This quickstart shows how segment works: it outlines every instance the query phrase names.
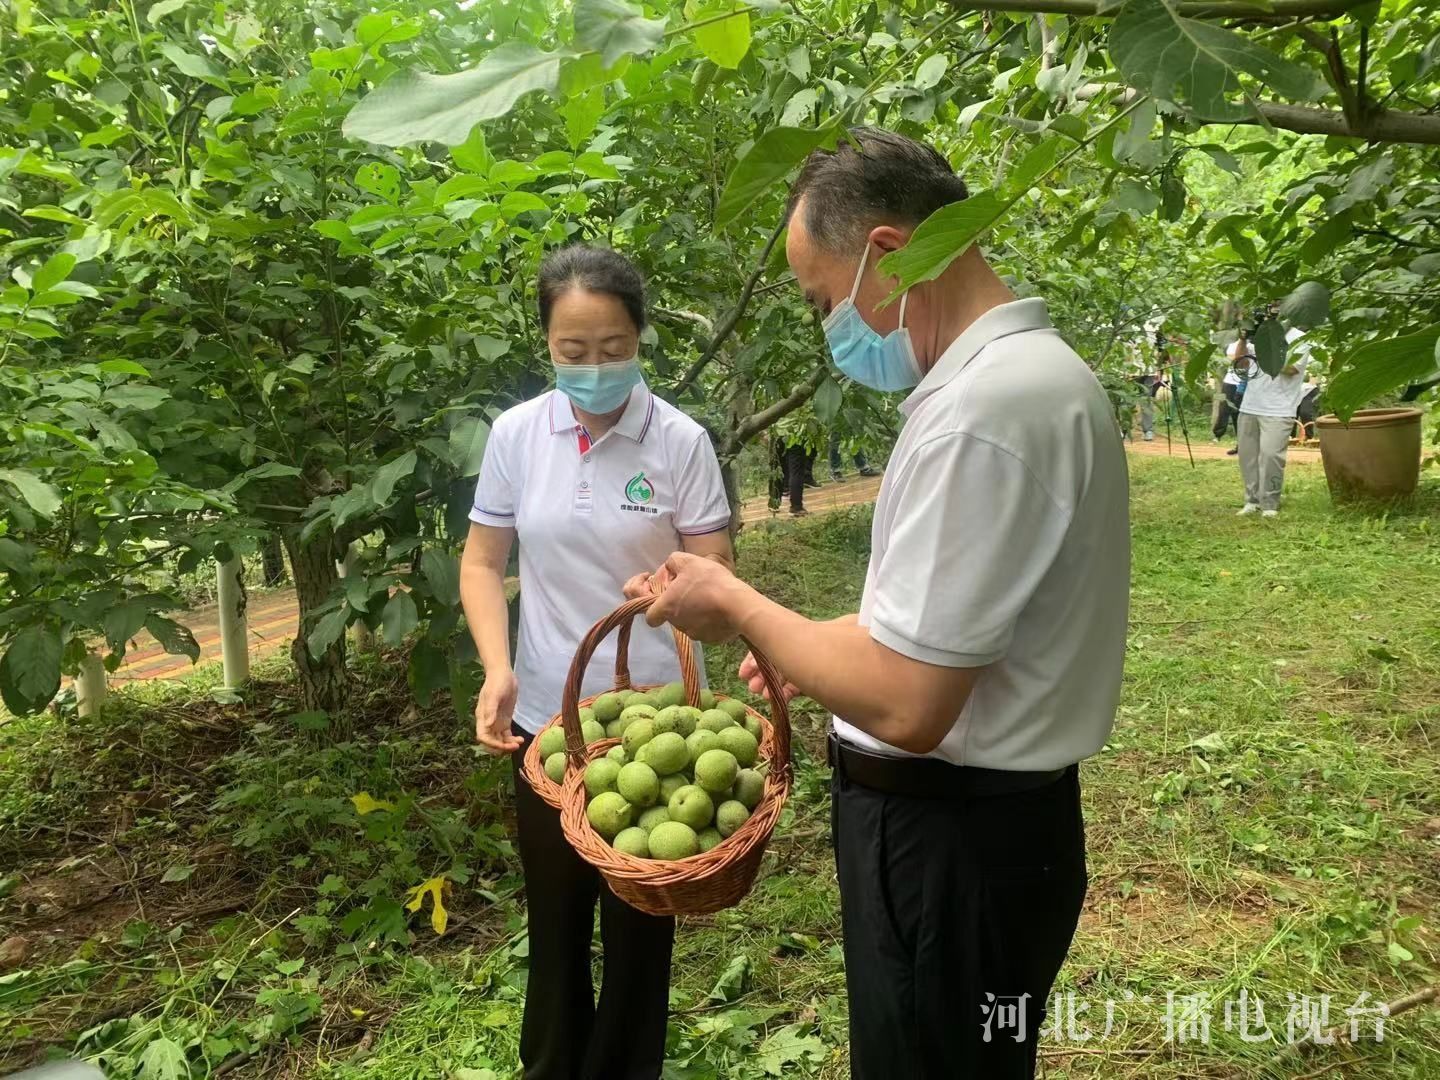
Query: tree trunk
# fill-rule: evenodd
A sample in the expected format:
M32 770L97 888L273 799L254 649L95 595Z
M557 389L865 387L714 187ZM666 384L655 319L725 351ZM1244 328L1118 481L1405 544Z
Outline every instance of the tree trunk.
M263 578L266 587L276 587L285 581L285 564L281 540L279 534L271 533L266 538L262 546Z
M299 631L291 647L291 656L295 663L304 709L328 712L334 719L338 719L344 708L346 696L345 639L344 634L319 657L312 657L306 641L317 620L315 613L329 597L338 580L335 545L329 531L313 537L309 543L301 547L298 530L287 530L284 535L284 543L289 556L299 610Z

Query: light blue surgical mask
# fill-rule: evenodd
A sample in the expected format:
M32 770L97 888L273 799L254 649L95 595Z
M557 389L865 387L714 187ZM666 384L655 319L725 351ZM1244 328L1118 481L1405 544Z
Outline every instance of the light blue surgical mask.
M597 364L554 364L557 389L566 395L574 407L592 415L603 415L618 409L624 404L633 388L643 380L637 355L626 361Z
M881 391L898 391L908 389L919 383L922 374L908 331L904 324L908 291L901 296L898 329L882 336L864 321L854 303L867 262L869 247L867 242L849 297L832 310L823 323L823 329L836 365L841 372L862 385Z

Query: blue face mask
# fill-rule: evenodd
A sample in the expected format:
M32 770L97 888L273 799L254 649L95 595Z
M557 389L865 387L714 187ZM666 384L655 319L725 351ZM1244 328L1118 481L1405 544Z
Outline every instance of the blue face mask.
M883 337L865 322L854 302L867 261L869 248L867 243L849 297L834 308L824 321L823 329L836 365L841 372L862 385L881 391L898 391L912 388L920 381L922 373L907 329L904 324L908 292L902 296L900 303L899 328Z
M627 361L598 364L554 364L557 389L568 397L574 407L592 415L604 415L621 407L626 401L631 391L642 379L638 356Z

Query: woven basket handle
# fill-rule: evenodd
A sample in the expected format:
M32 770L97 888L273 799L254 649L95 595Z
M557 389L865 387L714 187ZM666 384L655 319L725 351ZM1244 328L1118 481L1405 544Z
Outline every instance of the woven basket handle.
M561 712L566 738L566 750L569 763L577 769L585 765L585 748L578 710L584 676L590 660L601 641L618 628L616 667L616 688L629 688L628 646L633 620L648 610L656 600L655 596L644 596L626 602L595 623L579 644L565 684ZM772 773L777 780L788 780L791 773L791 732L783 679L768 658L749 641L745 641L755 659L769 692L770 714L774 737L774 751L771 762ZM673 627L687 702L696 707L699 699L699 674L691 639Z
M585 673L593 653L612 630L618 629L615 665L614 690L624 690L632 687L628 655L634 617L646 611L654 598L644 598L644 603L637 607L638 601L630 601L611 612L592 626L580 643L568 674L562 698L561 716L566 736L566 750L572 763L579 767L584 763L584 740L578 713L578 706ZM672 628L686 700L691 706L698 705L700 689L700 676L692 640L677 628Z

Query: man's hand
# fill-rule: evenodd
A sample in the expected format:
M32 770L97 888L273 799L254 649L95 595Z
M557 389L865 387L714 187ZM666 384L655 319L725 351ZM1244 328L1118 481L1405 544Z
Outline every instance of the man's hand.
M738 670L739 678L746 682L751 693L757 696L762 696L768 700L773 700L769 688L761 674L753 654L748 651ZM786 703L799 694L798 688L787 681L783 687L783 698Z
M738 633L739 604L748 595L754 595L753 590L739 581L727 567L705 557L675 552L656 575L658 598L647 614L647 622L654 627L669 622L697 641L718 642L730 639Z
M523 740L515 735L511 725L518 692L518 683L512 670L508 669L487 674L478 697L475 710L477 740L490 753L498 756L510 753L522 746Z

